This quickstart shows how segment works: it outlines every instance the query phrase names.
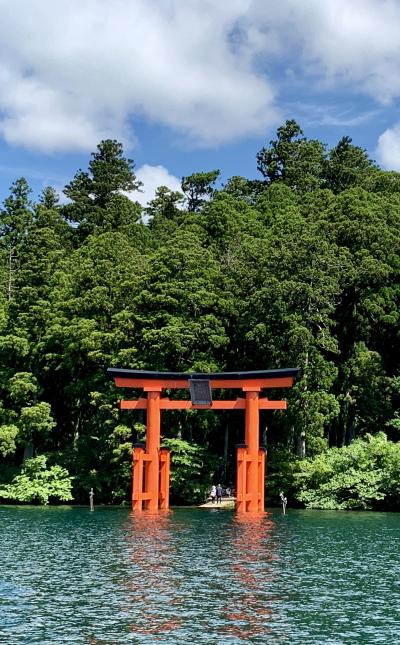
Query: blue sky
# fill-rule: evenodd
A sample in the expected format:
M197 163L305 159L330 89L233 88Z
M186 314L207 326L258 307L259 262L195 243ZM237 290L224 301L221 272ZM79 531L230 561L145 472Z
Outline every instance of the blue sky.
M24 175L36 194L47 184L61 190L79 168L86 168L90 154L102 138L110 137L123 141L127 155L135 159L137 174L146 187L139 199L143 202L152 197L155 186L165 184L177 190L181 176L197 171L219 168L224 182L232 175L257 177L255 155L274 135L276 128L288 118L297 118L307 136L333 145L344 135L349 135L385 168L400 170L400 48L397 43L400 26L400 2L393 0L279 0L171 0L14 0L0 0L0 200L6 196L11 182Z

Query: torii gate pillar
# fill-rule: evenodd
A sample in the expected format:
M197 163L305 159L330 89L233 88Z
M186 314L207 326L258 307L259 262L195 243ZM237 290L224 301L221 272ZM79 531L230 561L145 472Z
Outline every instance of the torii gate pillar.
M133 474L132 497L132 509L138 511L144 508L152 511L169 508L170 453L168 449L160 447L160 424L161 420L160 407L160 396L161 388L147 392L147 401L146 444L144 449L142 445L135 446L133 450Z
M262 512L264 508L265 473L265 451L259 447L259 394L260 388L243 388L246 393L245 422L245 445L237 447L237 510L240 512Z
M159 487L160 489L159 474L160 426L160 391L152 391L148 393L147 414L146 451L149 459L145 473L145 489L149 493L149 498L146 502L146 507L150 510L157 510L159 505Z

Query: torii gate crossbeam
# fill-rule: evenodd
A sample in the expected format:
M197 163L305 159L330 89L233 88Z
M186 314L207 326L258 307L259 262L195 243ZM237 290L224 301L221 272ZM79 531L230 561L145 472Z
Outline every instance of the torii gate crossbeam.
M150 510L165 509L169 507L169 491L170 457L168 449L160 447L160 432L161 410L182 409L232 410L239 409L245 410L245 443L237 448L237 512L262 512L264 508L265 452L259 445L259 411L263 409L286 409L287 405L285 400L273 401L259 395L266 389L291 387L298 372L298 368L290 368L249 372L236 372L203 374L141 371L128 369L111 368L106 371L114 380L117 387L141 389L148 395L135 400L120 400L120 409L143 409L147 410L146 433L146 444L134 447L133 460L132 510L140 511L144 508ZM245 397L239 397L234 400L210 400L206 403L197 403L190 400L173 400L161 396L163 390L180 389L189 389L194 382L208 383L210 394L213 389L241 389Z

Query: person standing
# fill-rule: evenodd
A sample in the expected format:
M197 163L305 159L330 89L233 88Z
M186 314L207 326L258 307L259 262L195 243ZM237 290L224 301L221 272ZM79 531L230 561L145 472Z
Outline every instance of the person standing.
M221 484L218 484L216 488L216 492L217 504L222 502L222 488Z
M212 485L210 493L212 503L214 504L215 503L215 499L217 494L216 490L216 486L214 485Z

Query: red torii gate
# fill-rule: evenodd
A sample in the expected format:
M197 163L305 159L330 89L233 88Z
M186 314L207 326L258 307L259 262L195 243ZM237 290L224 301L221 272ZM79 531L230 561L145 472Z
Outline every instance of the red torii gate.
M135 400L120 400L120 410L143 409L147 410L146 431L146 444L133 447L133 469L132 510L140 511L144 508L150 510L165 509L169 508L170 450L160 447L160 410L197 409L220 410L245 410L245 443L237 448L237 500L236 507L238 512L259 512L264 510L265 451L259 447L259 410L287 409L287 404L285 400L272 401L265 397L260 397L261 390L291 387L299 370L295 368L247 372L233 372L204 374L142 371L129 369L110 368L106 371L114 380L117 387L141 389L148 395ZM245 396L230 400L212 400L211 389L241 389ZM190 389L192 400L172 400L167 397L161 397L162 390Z

